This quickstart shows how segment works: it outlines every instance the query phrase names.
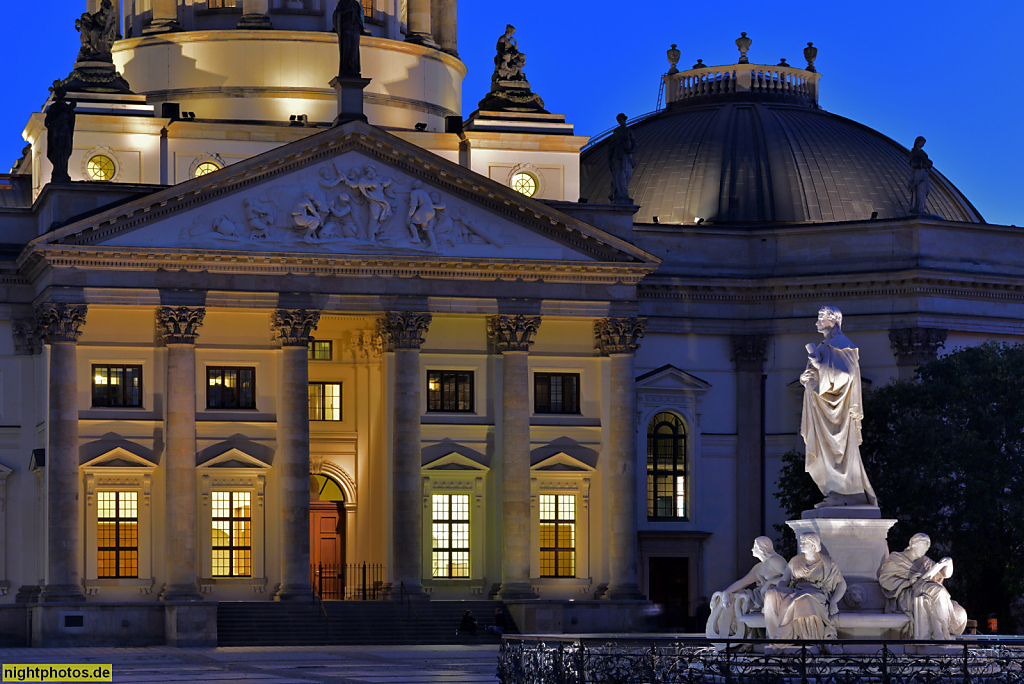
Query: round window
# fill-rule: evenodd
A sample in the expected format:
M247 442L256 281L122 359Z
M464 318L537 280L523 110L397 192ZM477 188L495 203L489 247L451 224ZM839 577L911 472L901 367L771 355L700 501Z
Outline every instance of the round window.
M86 171L89 179L97 181L108 181L113 179L115 174L115 164L108 156L102 155L96 155L88 160Z
M194 173L194 177L198 177L203 176L218 170L222 167L211 161L204 161L197 166Z
M511 179L511 187L515 190L529 197L534 196L538 190L538 181L536 177L531 174L524 172L514 174Z

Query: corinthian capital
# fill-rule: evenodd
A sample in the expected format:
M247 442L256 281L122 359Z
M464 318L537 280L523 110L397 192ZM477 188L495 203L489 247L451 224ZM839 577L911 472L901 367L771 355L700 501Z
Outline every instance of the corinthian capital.
M497 352L525 352L530 350L542 319L538 316L511 315L488 316L487 323L487 334L491 339Z
M424 341L424 336L432 320L431 314L425 313L390 312L383 315L378 321L378 331L381 337L384 351L389 352L401 349L411 349L418 350Z
M206 311L204 307L188 307L184 306L170 307L165 306L157 308L157 324L163 340L166 344L194 344L200 327L203 323Z
M321 314L317 311L299 309L297 310L275 310L272 316L272 326L275 337L282 346L299 346L304 347L308 346L313 333L319 322Z
M595 323L595 349L603 356L614 354L634 354L639 346L639 342L647 326L647 318L610 318L598 319Z
M88 306L84 305L57 303L45 303L36 307L36 318L42 338L48 343L61 342L77 342L81 334L81 326L84 324Z
M896 358L897 366L916 366L936 359L940 348L944 347L947 336L947 331L943 329L925 328L902 328L890 330L889 334L890 344Z
M762 372L766 358L767 337L763 335L734 335L732 339L733 359L737 371L751 371Z

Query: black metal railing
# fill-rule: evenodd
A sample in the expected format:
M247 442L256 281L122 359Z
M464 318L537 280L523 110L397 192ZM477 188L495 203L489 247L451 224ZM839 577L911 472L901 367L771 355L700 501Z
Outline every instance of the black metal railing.
M311 584L320 600L379 600L383 598L384 579L384 564L372 564L364 562L352 564L315 564L310 567Z
M733 640L727 641L653 635L648 638L615 635L545 636L504 636L499 656L498 680L503 684L583 684L613 682L617 684L680 684L715 682L737 684L772 682L792 684L905 684L977 682L1024 683L1024 641L966 637L957 641L845 640L824 642L806 641Z

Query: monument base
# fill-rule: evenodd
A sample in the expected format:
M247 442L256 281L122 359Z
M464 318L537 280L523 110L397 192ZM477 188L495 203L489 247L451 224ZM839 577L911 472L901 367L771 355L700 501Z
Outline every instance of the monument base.
M111 62L97 61L80 61L75 64L74 71L60 83L69 93L82 92L122 94L132 94L129 84L117 70Z
M529 82L525 80L521 81L492 81L492 91L478 103L479 110L522 112L548 114L543 101L540 96L532 92Z
M350 121L356 120L366 122L367 118L363 110L363 92L366 86L370 83L371 79L362 78L358 76L350 77L334 77L329 85L337 91L338 115L333 122L333 126L339 126Z

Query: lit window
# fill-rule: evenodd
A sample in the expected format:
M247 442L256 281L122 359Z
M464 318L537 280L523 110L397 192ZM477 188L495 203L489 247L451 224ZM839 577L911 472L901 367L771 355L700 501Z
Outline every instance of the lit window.
M92 370L92 407L142 407L142 365L93 365Z
M98 578L138 578L138 493L132 492L98 491L97 496L97 530Z
M236 0L209 0L207 5L208 9L219 9L232 8L236 7Z
M211 493L212 513L212 573L214 577L250 577L252 572L251 521L250 492L233 492L215 491Z
M373 0L361 0L364 14L365 18L373 18Z
M540 576L545 577L575 577L575 538L576 530L575 495L540 495Z
M521 172L514 175L511 180L511 187L515 190L529 197L534 196L538 190L538 181L536 177L531 174L525 172Z
M207 409L221 408L255 409L255 369L250 367L207 367Z
M108 156L102 155L96 155L88 160L86 172L90 180L99 181L111 181L114 177L116 168L114 163Z
M323 360L328 361L332 360L333 354L333 346L332 341L326 340L310 340L308 348L308 360Z
M433 494L432 499L432 534L433 542L432 565L432 576L436 578L469 578L470 539L469 510L469 495L451 495Z
M211 161L204 161L197 166L194 172L194 177L197 178L214 172L220 169L221 166Z
M671 413L665 412L655 415L648 427L647 475L648 519L681 519L686 517L686 491L687 463L685 426L679 417Z
M309 386L309 420L314 421L341 421L341 384L335 383L311 382Z
M433 412L473 412L473 371L428 371L427 384L427 410Z
M579 397L580 375L568 373L534 373L535 391L534 412L550 414L579 414Z

